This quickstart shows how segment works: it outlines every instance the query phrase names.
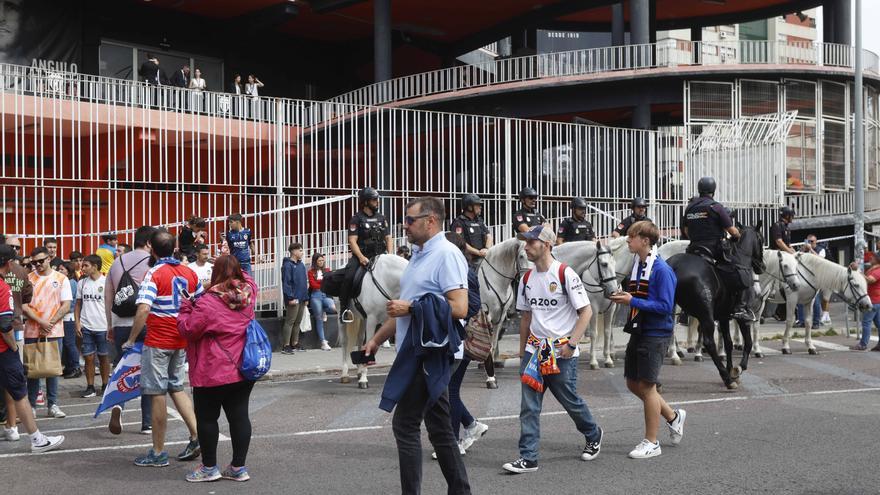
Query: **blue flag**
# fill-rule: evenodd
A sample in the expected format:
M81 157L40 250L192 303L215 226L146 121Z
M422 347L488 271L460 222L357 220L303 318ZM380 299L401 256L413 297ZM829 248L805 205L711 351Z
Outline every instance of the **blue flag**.
M125 351L114 371L105 390L102 401L97 409L94 418L102 412L115 406L136 398L141 395L140 385L141 361L143 342L138 342L130 349Z

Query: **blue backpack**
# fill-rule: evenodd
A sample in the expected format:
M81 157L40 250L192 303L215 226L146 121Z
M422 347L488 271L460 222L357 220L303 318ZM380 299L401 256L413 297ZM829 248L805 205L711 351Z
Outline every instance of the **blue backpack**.
M249 324L246 331L246 341L242 353L241 365L239 367L239 371L246 380L253 381L257 380L265 375L270 369L272 357L272 348L266 333L255 318Z

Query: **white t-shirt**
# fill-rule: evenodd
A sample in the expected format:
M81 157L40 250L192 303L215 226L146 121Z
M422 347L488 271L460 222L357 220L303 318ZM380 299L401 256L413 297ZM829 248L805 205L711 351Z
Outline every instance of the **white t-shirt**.
M203 287L207 287L209 285L212 275L212 269L213 265L206 262L204 266L200 266L195 262L186 265L195 272L200 282Z
M78 283L77 300L82 302L82 306L80 314L81 325L85 328L94 332L101 332L107 330L107 325L104 298L106 279L103 275L94 281L91 277L82 278Z
M560 261L553 260L547 272L541 272L532 268L527 285L521 279L517 297L516 310L532 312L530 330L535 337L542 339L554 339L570 336L574 330L578 317L577 311L589 305L589 298L582 281L572 268L567 267L564 273L566 281L564 291L559 280ZM535 353L534 347L527 345L526 352ZM574 350L573 357L579 356L579 350Z

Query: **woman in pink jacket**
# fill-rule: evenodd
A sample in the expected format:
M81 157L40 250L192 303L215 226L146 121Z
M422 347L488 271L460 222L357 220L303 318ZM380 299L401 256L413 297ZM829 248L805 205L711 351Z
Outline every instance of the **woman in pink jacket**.
M245 463L251 436L251 425L248 413L249 397L255 382L245 380L239 371L242 353L246 339L246 329L253 318L257 289L254 280L242 271L239 263L233 256L223 255L216 259L213 269L210 289L194 302L184 299L181 303L177 323L179 332L187 341L187 355L189 363L189 378L192 385L198 437L202 452L202 464L185 477L189 482L212 481L222 478L246 482L249 478ZM221 407L225 412L229 423L233 452L232 462L221 474L216 461L219 427L218 423Z

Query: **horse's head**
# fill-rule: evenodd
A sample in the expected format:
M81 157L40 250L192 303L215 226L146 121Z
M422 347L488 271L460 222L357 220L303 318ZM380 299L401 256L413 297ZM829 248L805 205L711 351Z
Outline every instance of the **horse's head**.
M618 291L620 287L616 275L616 264L614 256L610 248L602 245L600 241L596 241L597 255L597 262L599 278L599 282L606 298L610 298L613 293Z
M872 308L872 304L867 293L867 282L864 276L860 273L847 267L847 283L845 288L841 295L847 304L858 306L860 311L865 312Z
M755 227L744 226L741 231L741 236L737 244L737 253L741 258L741 262L747 262L752 265L756 273L762 273L764 270L763 263L763 238L759 229L761 222Z
M777 262L780 275L788 288L791 292L796 292L799 287L798 281L799 279L797 272L797 261L793 256L787 255L782 250L777 250Z
M526 243L523 241L519 241L519 247L516 256L516 262L517 276L521 275L530 269L530 265L531 266L524 248Z

